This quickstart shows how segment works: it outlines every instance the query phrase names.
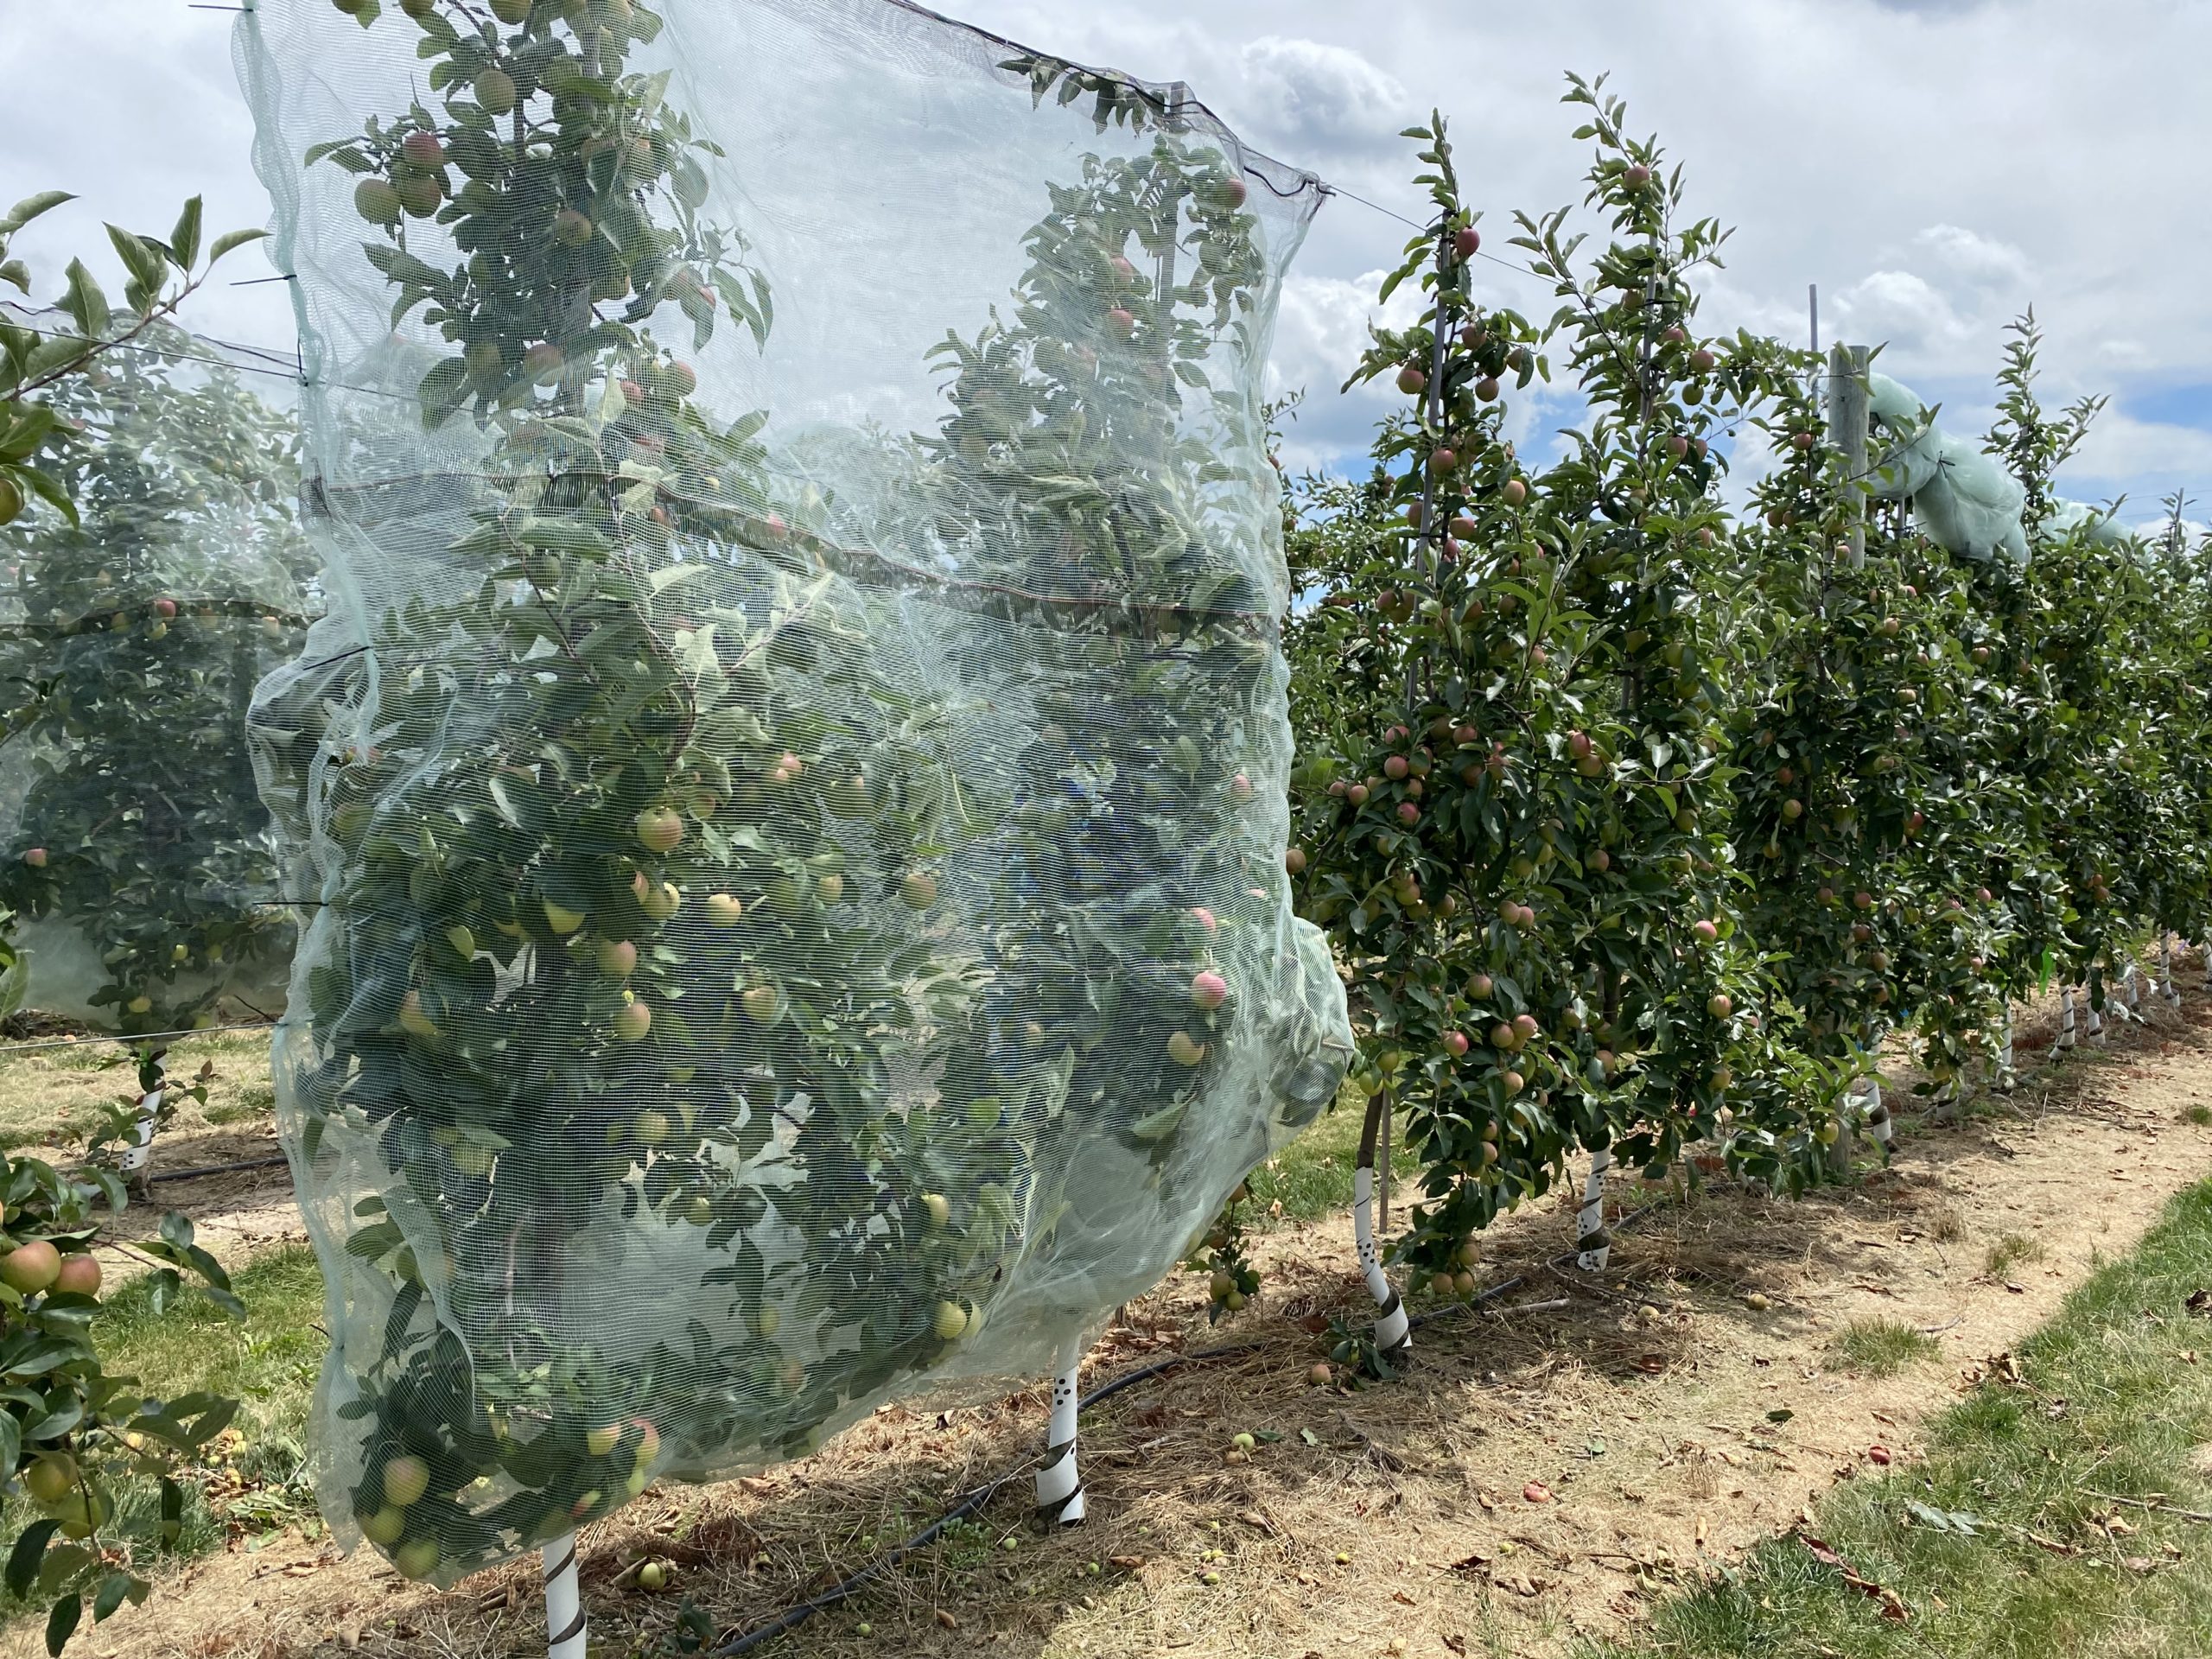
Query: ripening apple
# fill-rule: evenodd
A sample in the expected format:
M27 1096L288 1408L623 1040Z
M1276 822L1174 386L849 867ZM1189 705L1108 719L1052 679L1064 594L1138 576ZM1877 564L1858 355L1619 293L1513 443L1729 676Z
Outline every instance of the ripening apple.
M680 892L673 884L664 882L657 884L645 882L640 872L638 882L645 889L638 895L640 907L650 919L658 922L666 921L677 912L681 904Z
M423 1459L412 1454L400 1454L386 1459L382 1470L382 1488L386 1503L404 1509L422 1498L429 1490L430 1471Z
M1198 1042L1186 1031L1179 1029L1170 1033L1166 1044L1166 1051L1169 1058L1177 1064L1187 1067L1194 1067L1203 1060L1206 1052L1206 1046Z
M398 1013L398 1023L403 1030L412 1035L427 1039L435 1039L439 1033L437 1025L426 1014L420 989L411 989L405 994Z
M683 839L684 829L681 817L671 809L663 806L644 810L636 815L634 824L639 841L649 850L657 854L664 854L673 850Z
M1394 754L1386 758L1383 763L1383 773L1393 780L1403 779L1408 774L1409 767L1406 756Z
M1540 1025L1532 1014L1524 1012L1516 1016L1512 1023L1515 1040L1515 1048L1518 1049L1535 1039L1540 1033Z
M1355 783L1349 785L1345 791L1345 798L1355 808L1364 805L1370 798L1370 791L1368 786L1362 783Z
M1396 810L1396 816L1401 823L1409 828L1417 823L1421 817L1421 809L1411 801L1401 803Z
M1471 977L1467 984L1467 992L1470 996L1478 1000L1486 999L1491 995L1494 986L1493 979L1486 973L1478 973Z
M1133 335L1136 322L1135 315L1125 308L1117 306L1109 309L1105 316L1115 334L1125 339Z
M1500 391L1499 383L1496 378L1485 375L1476 383L1475 390L1478 398L1484 403L1494 402L1499 395Z
M624 977L634 971L639 957L636 945L629 941L602 939L598 943L596 952L597 965L601 973L614 977Z
M1204 906L1193 906L1190 912L1191 916L1209 937L1217 931L1218 923L1211 910Z
M1717 1019L1725 1019L1732 1013L1732 1001L1726 994L1716 994L1708 999L1707 1007L1709 1014Z
M565 359L560 349L550 342L540 341L531 346L524 353L521 362L523 372L537 384L550 384L559 378L563 369Z
M1782 816L1786 819L1794 821L1802 816L1804 809L1802 801L1790 798L1783 802L1781 810Z
M1230 797L1233 803L1242 805L1249 803L1254 797L1254 787L1249 776L1243 772L1240 772L1232 776L1228 785Z
M44 868L48 861L48 850L42 847L35 847L26 850L22 856L24 864L34 868Z
M1640 190L1649 185L1652 177L1651 168L1641 162L1630 165L1624 172L1623 178L1624 184L1632 190Z
M1307 864L1307 855L1302 849L1294 846L1286 849L1284 859L1286 873L1289 875L1294 877L1302 874Z
M1503 1072L1501 1077L1503 1086L1509 1096L1518 1096L1526 1086L1526 1079L1519 1071L1510 1070Z
M1872 907L1874 901L1872 894L1864 891L1854 893L1853 903L1856 907L1862 911L1869 910Z
M1455 1058L1467 1054L1471 1046L1470 1040L1465 1033L1456 1030L1443 1033L1440 1041L1446 1052Z
M74 1459L65 1452L38 1455L22 1472L22 1479L26 1489L34 1500L43 1505L54 1505L62 1501L76 1484L79 1471Z
M1508 480L1501 488L1500 494L1506 505L1511 507L1519 507L1526 500L1528 493L1526 484L1517 477Z
M1194 976L1191 982L1190 995L1192 1005L1203 1010L1212 1010L1222 1006L1228 994L1228 984L1222 976L1210 970L1202 970Z
M1700 918L1694 922L1691 931L1700 944L1710 944L1717 942L1719 936L1717 925L1709 919Z
M906 874L901 882L901 897L907 906L917 911L927 910L937 903L938 893L938 883L934 874L925 870L912 870Z
M445 150L437 135L429 131L417 130L408 134L401 143L401 156L407 164L418 168L429 169L443 167L446 161Z
M56 1292L96 1297L102 1283L103 1271L99 1262L89 1253L77 1253L62 1257L54 1287Z
M1713 353L1708 350L1701 347L1691 352L1688 364L1694 372L1700 374L1708 373L1715 367L1717 360Z
M512 77L499 67L492 67L480 73L474 83L474 90L478 104L486 113L495 116L505 115L512 111L517 100L517 87Z
M718 925L728 926L735 925L743 916L743 904L735 896L726 893L717 893L709 896L704 904L709 920Z
M780 997L775 987L765 984L750 987L740 997L745 1013L756 1022L763 1025L772 1024L778 1017L780 1007Z
M1504 1021L1499 1021L1492 1027L1489 1035L1491 1045L1500 1051L1509 1051L1514 1046L1516 1033L1513 1025Z

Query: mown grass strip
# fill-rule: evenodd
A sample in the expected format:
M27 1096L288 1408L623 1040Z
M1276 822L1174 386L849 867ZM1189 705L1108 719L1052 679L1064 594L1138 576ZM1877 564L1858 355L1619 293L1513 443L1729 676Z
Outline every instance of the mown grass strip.
M2133 1255L2101 1267L2050 1323L1932 1426L1927 1461L1840 1487L1820 1506L1813 1534L1846 1565L1839 1567L1797 1535L1764 1541L1744 1563L1662 1606L1643 1640L1583 1647L1583 1659L1647 1659L1679 1654L1722 1659L2080 1659L2083 1655L2212 1655L2212 1322L2188 1306L2193 1294L2212 1290L2212 1182L2179 1195Z

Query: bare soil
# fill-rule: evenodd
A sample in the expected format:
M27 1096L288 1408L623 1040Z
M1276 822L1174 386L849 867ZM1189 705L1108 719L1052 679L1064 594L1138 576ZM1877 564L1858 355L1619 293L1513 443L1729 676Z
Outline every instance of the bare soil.
M1445 1313L1421 1327L1408 1377L1355 1392L1308 1386L1317 1316L1363 1306L1346 1219L1288 1227L1262 1242L1268 1288L1234 1324L1208 1331L1202 1281L1185 1274L1127 1309L1086 1365L1085 1388L1163 1356L1249 1344L1128 1389L1083 1421L1090 1522L1046 1535L1031 1521L1026 1473L963 1529L765 1651L779 1655L1233 1656L1547 1655L1639 1623L1657 1599L1792 1524L1835 1483L1917 1456L1923 1422L2005 1356L2100 1260L2129 1250L2172 1193L2212 1173L2212 1001L2193 991L2182 1015L2158 1006L2065 1066L2031 1067L2013 1096L1980 1101L1955 1128L1918 1128L1907 1109L1894 1162L1855 1186L1790 1203L1733 1191L1618 1184L1617 1212L1670 1198L1624 1231L1601 1276L1544 1265L1572 1240L1571 1197L1524 1210L1484 1235L1487 1281L1522 1281L1478 1312ZM1042 1388L944 1413L888 1408L807 1461L718 1487L658 1489L583 1538L583 1573L596 1653L656 1652L687 1596L725 1633L748 1628L856 1568L989 1476L1034 1457L1043 1424ZM305 1655L515 1656L544 1651L537 1570L526 1561L441 1592L401 1581L372 1552L346 1558L296 1536L181 1567L149 1603L80 1637L88 1654L162 1659L304 1659ZM1936 1351L1887 1376L1853 1372L1838 1345L1848 1326L1877 1319L1930 1336ZM213 1226L297 1236L297 1217L267 1201L279 1182L190 1196ZM671 1587L654 1596L635 1587L635 1567L650 1554L673 1565ZM2023 1060L2051 1036L2048 1006L2022 1020ZM8 1656L40 1650L28 1624L0 1643ZM1225 1459L1240 1430L1262 1437L1248 1462Z

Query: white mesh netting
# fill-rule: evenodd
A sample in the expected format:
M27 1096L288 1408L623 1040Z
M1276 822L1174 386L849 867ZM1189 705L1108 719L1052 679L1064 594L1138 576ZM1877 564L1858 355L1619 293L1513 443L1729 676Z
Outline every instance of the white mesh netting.
M277 851L244 740L247 706L258 678L297 652L313 601L313 556L298 525L296 440L285 370L162 323L143 330L54 389L51 405L78 430L58 454L80 512L77 525L41 506L0 532L0 901L16 959L6 977L4 1000L130 1035L161 1033L280 1010L294 936L293 912L279 906ZM53 319L14 312L22 325L47 327Z
M330 563L333 613L256 702L266 788L316 897L276 1054L280 1115L334 1301L316 1455L322 1499L416 1575L448 1580L608 1510L662 1472L700 1478L792 1456L893 1395L1050 1365L1057 1344L1159 1280L1255 1162L1332 1098L1351 1049L1342 992L1321 938L1288 910L1284 567L1260 390L1279 283L1319 196L1315 181L1252 154L1187 97L1042 60L893 0L423 1L410 10L267 0L240 22L239 53L305 341L309 522Z

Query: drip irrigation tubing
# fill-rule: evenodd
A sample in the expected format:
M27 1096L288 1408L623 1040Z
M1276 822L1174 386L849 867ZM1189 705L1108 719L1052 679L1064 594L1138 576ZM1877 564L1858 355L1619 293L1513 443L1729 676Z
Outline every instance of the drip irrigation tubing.
M256 1170L289 1165L289 1158L280 1154L259 1158L175 1170L154 1170L145 1178L151 1181L172 1181L191 1179L226 1173Z
M966 1495L936 1520L830 1588L710 1649L709 1659L735 1659L793 1630L816 1614L838 1605L914 1552L931 1544L945 1529L976 1514L1035 1460L1033 1455L1009 1467ZM1230 1344L1158 1360L1103 1382L1079 1399L1077 1411L1087 1410L1135 1384L1183 1367L1257 1351L1263 1346L1258 1340ZM1427 1310L1409 1320L1409 1330L1436 1319L1482 1306L1529 1280L1525 1271L1503 1281L1467 1299ZM1636 1210L1609 1230L1617 1234L1629 1230L1669 1203L1662 1199ZM1546 1262L1547 1268L1573 1261L1580 1252L1570 1249Z

